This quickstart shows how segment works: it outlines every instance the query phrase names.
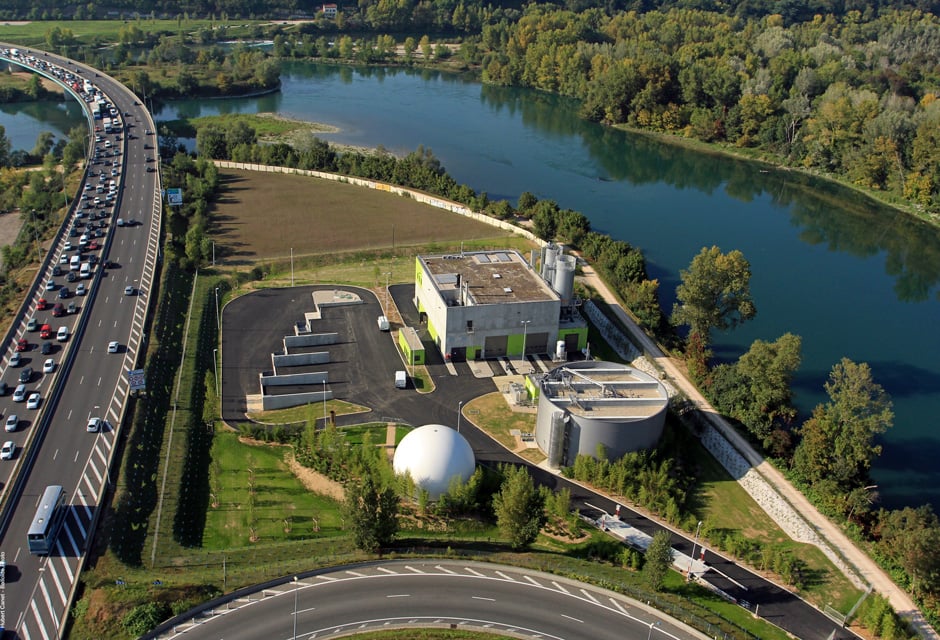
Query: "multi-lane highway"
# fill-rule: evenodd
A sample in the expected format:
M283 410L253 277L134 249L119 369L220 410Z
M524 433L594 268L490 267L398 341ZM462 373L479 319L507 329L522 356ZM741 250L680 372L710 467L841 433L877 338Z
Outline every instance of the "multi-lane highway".
M58 637L98 514L99 502L109 481L109 467L129 395L127 371L137 366L159 246L161 197L153 120L135 96L121 84L89 67L50 54L0 44L0 57L56 81L85 104L92 130L85 180L41 269L41 274L2 356L3 380L9 383L26 365L35 369L27 388L42 395L41 409L29 411L9 396L0 398L4 418L14 412L21 416L14 430L4 435L18 446L13 458L0 465L4 504L0 548L5 566L2 619L6 627L24 639ZM49 556L31 555L27 546L27 532L45 487L60 484L67 494L65 521ZM31 316L54 327L67 326L70 336L50 355L40 354L41 338L25 326ZM117 124L108 134L101 119L92 118L87 81L100 96L107 116ZM78 253L90 269L89 277L68 282L71 265L61 259ZM18 367L9 366L18 340L25 338L30 346L20 354L27 360ZM54 304L76 302L76 313L52 317ZM47 357L56 359L55 373L42 374L42 364ZM101 417L103 427L95 433L87 429L90 417ZM73 296L80 283L88 289L84 296ZM119 344L116 350L108 348L112 340ZM58 293L68 287L69 298ZM118 218L135 224L118 224Z

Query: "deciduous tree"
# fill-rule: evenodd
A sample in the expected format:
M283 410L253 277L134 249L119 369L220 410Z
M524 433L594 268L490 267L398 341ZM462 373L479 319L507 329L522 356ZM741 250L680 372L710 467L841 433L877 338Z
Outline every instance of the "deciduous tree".
M534 484L525 467L506 465L502 467L503 481L500 490L493 498L493 506L499 529L509 541L511 547L515 550L527 548L536 539L545 519L542 497Z
M693 260L689 268L680 272L682 282L677 288L677 301L673 310L672 322L678 325L688 325L692 332L697 332L707 339L712 329L727 330L753 317L756 313L756 308L751 297L749 285L751 274L750 265L741 252L736 249L724 255L717 246L703 249Z
M669 531L661 530L654 535L645 555L645 563L642 570L643 578L649 588L658 591L662 590L668 570L672 563L672 549L670 541L671 537Z
M354 541L357 547L365 551L373 553L390 544L398 531L398 498L393 488L382 486L375 474L367 469L361 478L350 481L346 486L346 497L344 503L344 517L353 534Z

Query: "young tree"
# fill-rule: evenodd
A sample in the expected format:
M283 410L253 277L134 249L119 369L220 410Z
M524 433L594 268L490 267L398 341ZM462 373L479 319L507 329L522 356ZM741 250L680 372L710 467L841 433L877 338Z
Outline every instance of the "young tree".
M398 531L398 498L395 491L390 487L383 487L373 473L367 470L362 478L349 482L346 487L346 496L343 510L346 521L351 528L356 546L365 551L373 553L390 544Z
M672 549L670 541L670 532L663 530L655 534L645 554L645 563L642 570L644 580L649 588L658 591L662 590L668 570L672 563Z
M689 325L692 332L697 332L707 339L712 329L726 330L732 328L756 315L756 308L751 298L749 284L751 275L749 263L738 249L724 255L716 245L702 250L691 262L689 269L680 271L682 282L677 288L676 294L678 300L674 306L672 320L675 325Z
M825 386L830 401L815 408L812 416L801 428L802 439L794 454L794 469L807 483L816 483L824 479L832 481L839 490L844 491L868 484L871 462L881 453L882 447L873 443L874 437L886 431L893 423L892 401L883 388L872 380L870 367L864 363L858 364L844 357L841 362L835 365Z
M500 491L493 497L493 505L499 529L509 540L511 547L515 550L523 549L535 541L544 522L543 500L534 483L524 467L506 465L501 469L504 476Z

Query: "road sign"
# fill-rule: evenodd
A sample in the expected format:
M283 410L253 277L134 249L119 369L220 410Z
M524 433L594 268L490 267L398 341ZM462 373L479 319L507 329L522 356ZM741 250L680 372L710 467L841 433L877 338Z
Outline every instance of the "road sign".
M182 188L167 188L166 191L168 201L171 206L181 206L183 203Z
M129 383L130 391L146 390L145 373L144 369L137 369L135 370L127 370L127 376Z

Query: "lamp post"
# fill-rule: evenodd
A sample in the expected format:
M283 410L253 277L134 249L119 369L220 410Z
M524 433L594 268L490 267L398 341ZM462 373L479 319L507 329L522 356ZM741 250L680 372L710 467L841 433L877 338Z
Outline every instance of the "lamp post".
M293 252L293 248L290 249L291 272L291 287L295 286L294 285L294 265Z
M459 401L461 402L458 402L457 423L457 433L461 432L460 431L461 416L462 410L463 401Z
M653 628L662 624L658 621L656 621L654 622L649 623L649 629L648 640L652 639L651 638Z
M213 360L217 391L217 396L221 397L220 396L220 383L218 373L218 360L217 356L218 352L218 348L213 349Z
M526 349L527 329L528 325L532 320L522 320L521 322L524 328L523 338L522 353L522 358L524 365L526 361Z
M689 568L687 576L687 582L691 581L692 575L692 571L694 560L695 549L701 526L702 526L702 521L698 521L695 533L693 540L692 550L691 551Z
M292 580L294 585L294 592L295 596L294 601L293 631L293 639L296 640L297 634L297 613L298 605L297 596L298 584L298 580L295 575Z
M388 318L389 298L389 283L391 272L387 272L384 274L386 277L385 302L385 307L382 313Z
M322 382L323 386L323 408L324 430L327 426L327 405L326 386L327 382L325 378Z

